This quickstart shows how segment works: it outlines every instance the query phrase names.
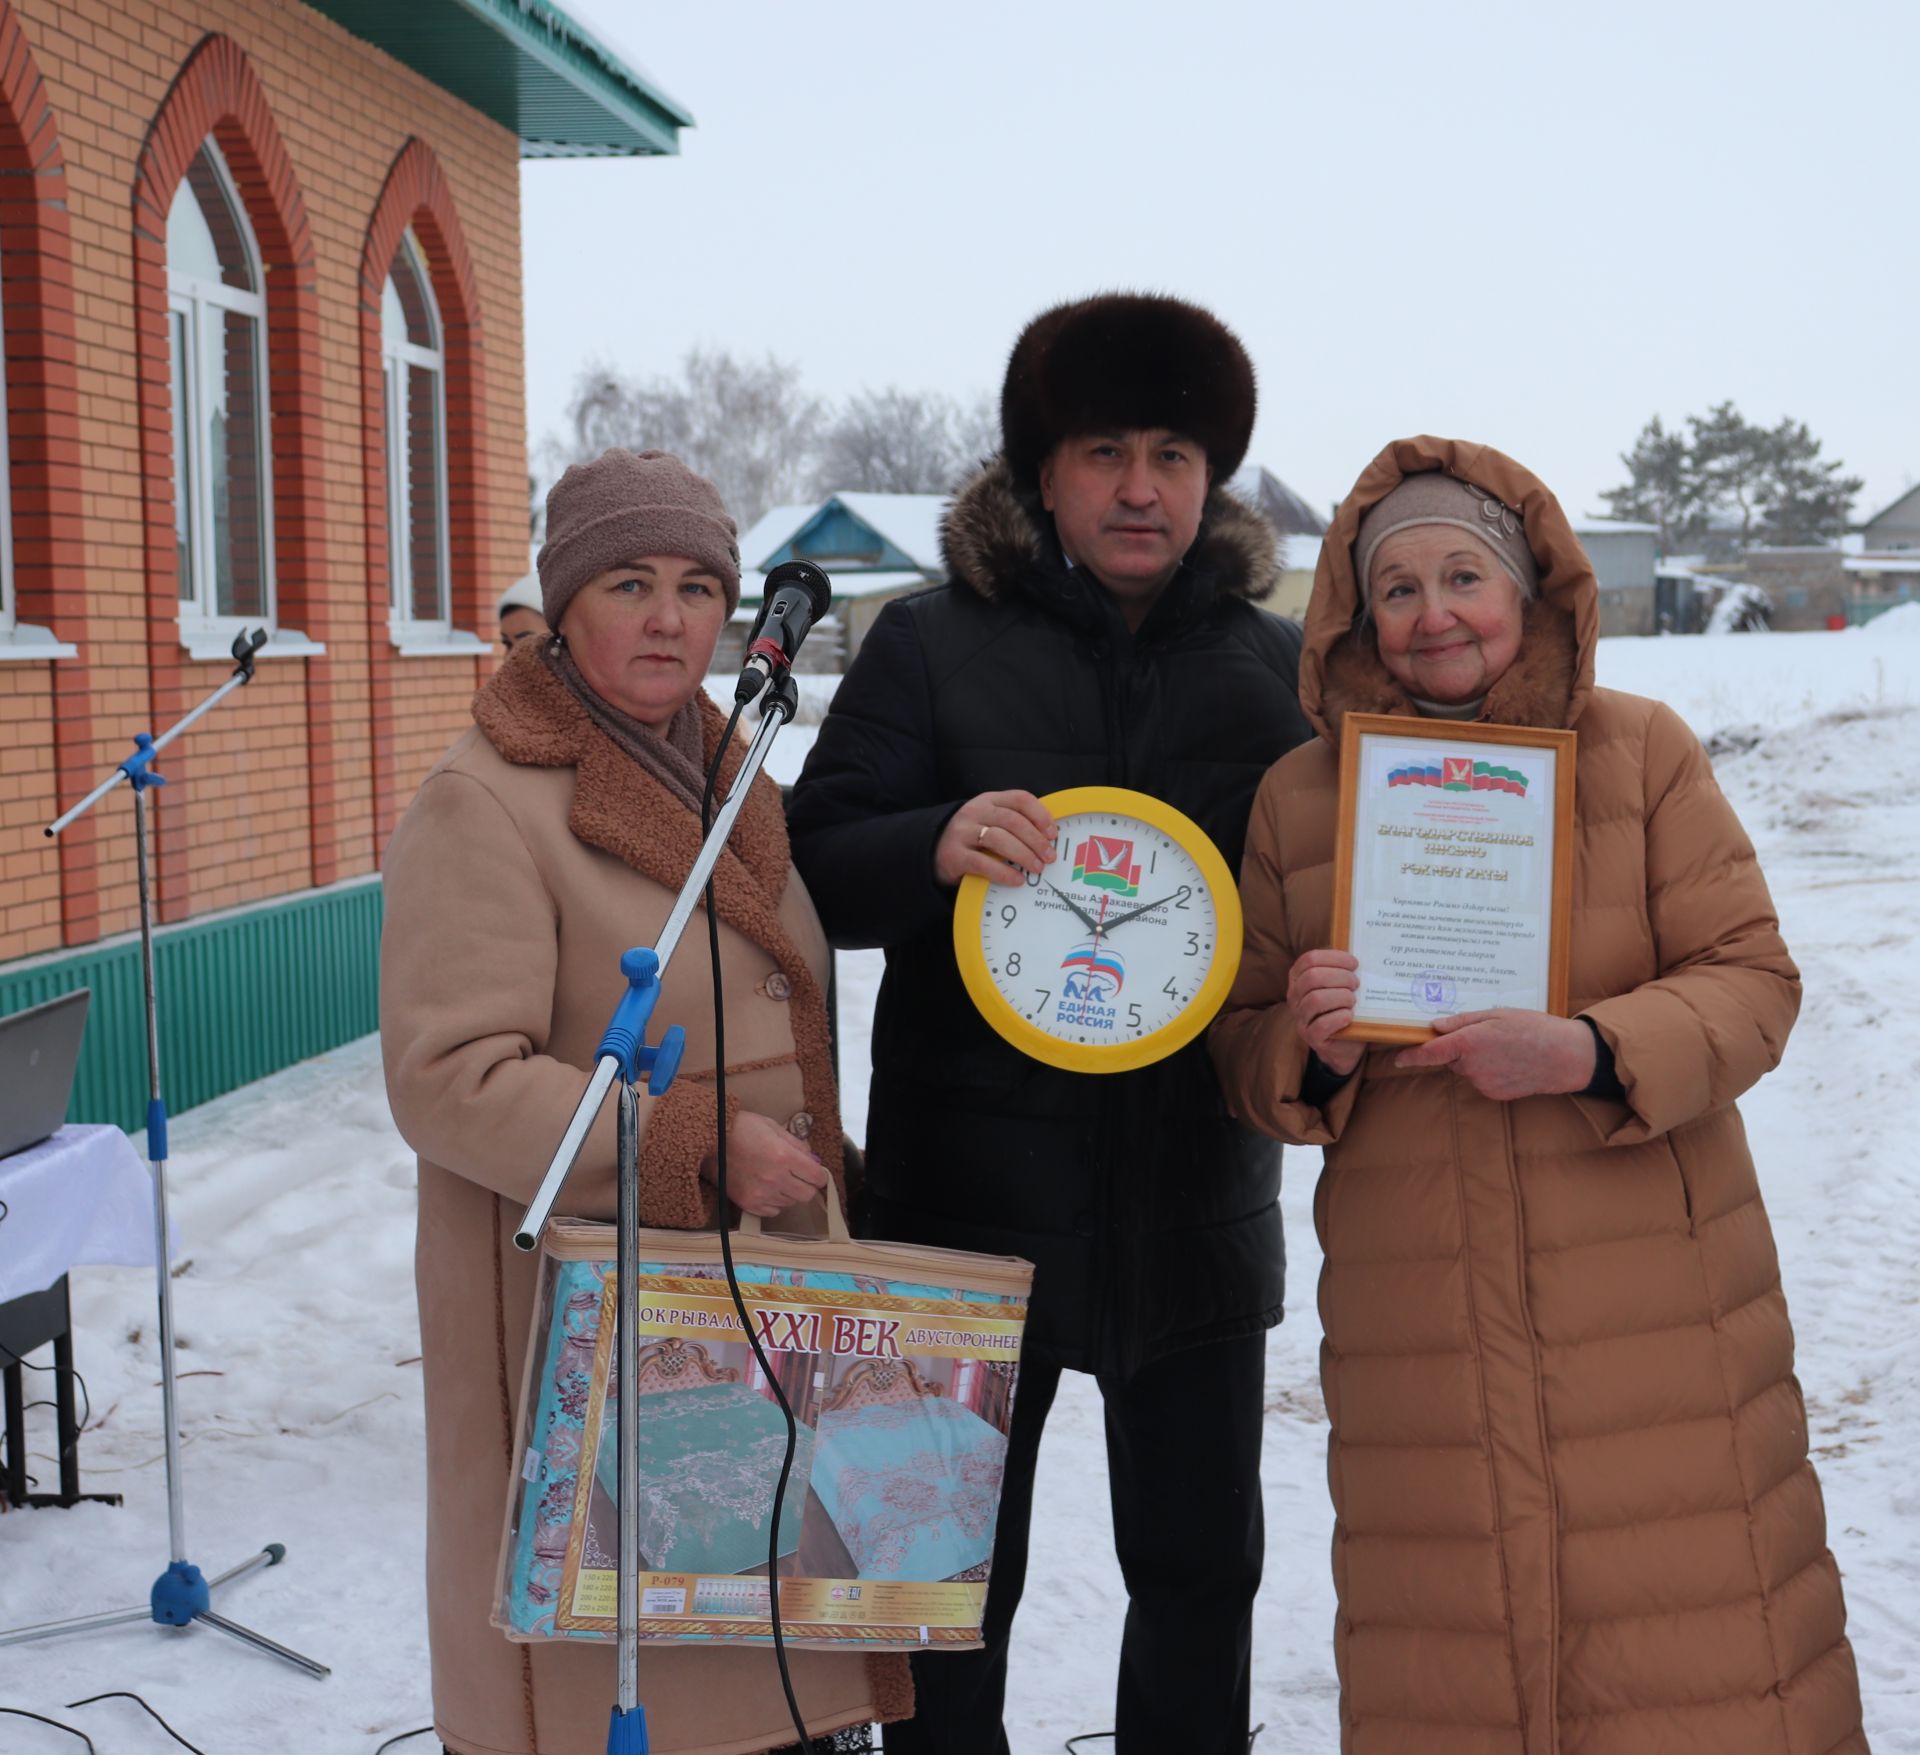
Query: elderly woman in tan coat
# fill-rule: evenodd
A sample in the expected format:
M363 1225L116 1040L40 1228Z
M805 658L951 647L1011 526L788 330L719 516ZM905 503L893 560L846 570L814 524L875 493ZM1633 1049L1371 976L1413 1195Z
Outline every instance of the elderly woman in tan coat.
M1326 1150L1316 1201L1335 1539L1342 1749L1353 1755L1864 1755L1859 1698L1772 1239L1734 1100L1779 1061L1800 990L1755 856L1697 741L1664 705L1594 687L1597 581L1557 501L1533 475L1486 447L1422 437L1390 445L1362 475L1325 541L1307 621L1301 695L1320 736L1273 767L1256 802L1242 873L1248 948L1211 1046L1234 1111L1273 1136ZM1341 1040L1358 984L1354 958L1329 949L1339 738L1352 710L1575 729L1578 735L1570 1018L1504 1010L1442 1020L1432 1041L1400 1051Z
M619 953L656 937L701 845L698 798L725 721L701 689L719 632L740 596L735 527L712 487L667 454L614 451L568 472L552 491L539 569L551 639L521 642L474 701L475 724L429 774L393 838L386 863L381 1022L389 1095L399 1130L420 1155L417 1267L427 1419L429 1621L436 1731L457 1755L600 1755L617 1686L612 1644L512 1644L490 1626L502 1519L517 1471L511 1451L538 1264L511 1239L574 1106L621 985ZM778 791L761 776L715 873L727 1018L729 1196L743 1210L817 1231L827 1177L840 1181L840 1130L823 997L828 947L789 854ZM665 1098L641 1097L641 1222L689 1229L715 1225L712 996L707 957L696 951L671 963L657 1015L688 1029L683 1072ZM688 1755L749 1755L793 1740L775 1660L766 1649L647 1648L640 1664L653 1750ZM912 1699L903 1659L795 1650L791 1673L811 1730L822 1735L907 1714ZM605 1106L565 1197L578 1217L614 1215L614 1104Z

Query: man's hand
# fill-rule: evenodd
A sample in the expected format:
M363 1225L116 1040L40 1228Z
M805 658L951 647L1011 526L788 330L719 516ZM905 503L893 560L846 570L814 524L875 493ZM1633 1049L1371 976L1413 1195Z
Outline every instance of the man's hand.
M1402 1067L1451 1067L1482 1095L1500 1102L1533 1095L1578 1092L1594 1077L1597 1055L1593 1035L1587 1024L1531 1010L1506 1008L1461 1014L1435 1021L1436 1038L1398 1053L1395 1064Z
M964 803L947 823L936 844L933 866L938 883L953 888L967 875L983 875L995 882L1011 885L1022 883L1026 874L1038 875L1053 860L1055 822L1036 796L1022 789L984 793Z
M1336 1040L1337 1033L1353 1022L1353 1009L1359 983L1357 958L1347 951L1323 949L1305 953L1294 961L1288 979L1287 1004L1296 1028L1314 1055L1334 1073L1343 1077L1353 1072L1365 1056L1364 1043Z
M765 1219L776 1217L788 1208L810 1200L828 1185L829 1176L823 1165L801 1142L766 1116L742 1110L728 1133L728 1199L743 1211ZM699 1168L703 1181L714 1183L718 1162L710 1155Z

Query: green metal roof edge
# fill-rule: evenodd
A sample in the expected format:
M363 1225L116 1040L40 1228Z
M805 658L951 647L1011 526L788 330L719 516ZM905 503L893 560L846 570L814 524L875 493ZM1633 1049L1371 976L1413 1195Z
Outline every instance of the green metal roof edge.
M468 12L518 41L524 49L581 89L600 97L640 134L654 141L662 153L678 154L677 129L696 125L691 111L637 74L551 0L454 0Z

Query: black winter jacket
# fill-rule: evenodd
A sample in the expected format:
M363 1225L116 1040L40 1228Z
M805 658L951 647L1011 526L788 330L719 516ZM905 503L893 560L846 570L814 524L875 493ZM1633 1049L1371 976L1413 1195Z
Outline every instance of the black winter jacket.
M984 1024L961 984L952 946L953 893L934 881L933 846L955 808L981 791L1105 784L1135 788L1169 802L1201 824L1237 872L1253 793L1270 764L1313 734L1296 703L1300 630L1248 601L1271 585L1278 557L1271 527L1228 494L1215 490L1183 569L1133 635L1098 581L1064 564L1048 517L995 462L958 495L942 530L950 582L885 606L844 679L792 798L792 852L834 944L887 950L875 1021L867 1165L874 1235L1027 1257L1037 1269L1028 1340L1068 1364L1123 1375L1177 1348L1269 1327L1282 1316L1284 1270L1278 1147L1230 1118L1201 1039L1157 1065L1118 1075L1072 1074L1026 1058Z

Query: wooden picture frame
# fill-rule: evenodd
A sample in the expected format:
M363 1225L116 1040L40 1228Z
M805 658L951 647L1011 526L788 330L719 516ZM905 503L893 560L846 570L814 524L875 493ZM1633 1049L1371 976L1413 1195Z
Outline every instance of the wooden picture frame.
M1511 1004L1567 1016L1571 924L1577 735L1575 731L1349 712L1342 720L1331 944L1362 956L1361 983L1353 1020L1340 1039L1406 1045L1429 1040L1436 1032L1419 1014L1438 1016ZM1409 854L1388 881L1397 892L1389 901L1372 892L1356 905L1355 883L1369 880L1382 889L1381 867L1396 851ZM1430 910L1432 940L1408 917ZM1501 956L1529 965L1516 984ZM1365 835L1371 857L1361 858L1357 843Z

